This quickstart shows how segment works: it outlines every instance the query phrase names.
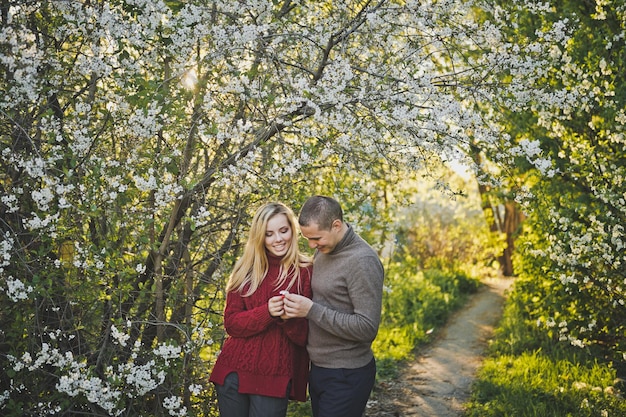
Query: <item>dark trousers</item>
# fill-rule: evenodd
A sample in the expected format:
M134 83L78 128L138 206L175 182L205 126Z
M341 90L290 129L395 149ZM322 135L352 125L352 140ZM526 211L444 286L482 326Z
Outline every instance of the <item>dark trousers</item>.
M224 385L215 385L217 393L218 405L220 417L286 417L288 402L287 393L283 399L265 396L248 394L242 394L238 392L239 381L237 373L231 373L225 378Z
M372 389L374 385L376 372L376 364L374 358L369 364L361 368L351 369L340 368L336 369L323 368L311 365L309 390L312 409L314 417L362 417Z

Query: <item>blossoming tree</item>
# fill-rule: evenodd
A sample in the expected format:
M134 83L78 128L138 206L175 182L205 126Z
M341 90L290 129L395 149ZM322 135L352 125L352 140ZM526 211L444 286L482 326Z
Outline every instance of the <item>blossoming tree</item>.
M530 102L527 108L512 108L501 122L504 129L515 138L521 156L514 165L531 194L528 199L523 199L524 209L529 215L528 224L519 245L519 268L523 283L518 285L520 291L528 292L526 310L529 318L554 338L586 350L593 356L612 364L620 376L626 376L626 241L624 231L626 216L625 160L626 154L624 56L624 3L620 1L587 2L565 1L558 8L548 3L525 5L501 3L511 23L508 30L501 33L524 50L529 65L537 51L535 44L552 45L548 53L558 60L546 69L536 82L554 87L551 94ZM543 156L539 164L533 163L532 155Z
M343 198L349 206L364 207L368 219L384 218L385 199L377 197L400 176L455 158L472 165L479 153L505 171L523 157L542 175L552 176L558 169L533 140L506 134L499 117L504 109L514 112L542 103L552 103L539 111L544 121L555 106L572 115L588 88L579 84L550 85L542 81L567 60L567 20L547 21L540 37L521 46L506 41L507 13L487 22L478 3L455 1L340 1L336 2L262 1L93 0L84 2L34 1L0 5L0 85L0 157L1 169L0 314L2 365L0 407L5 415L41 414L144 415L214 415L206 374L216 350L223 282L237 250L250 211L266 199L280 199L295 207L311 192L331 192ZM473 166L483 183L493 180L481 163ZM580 79L587 73L572 64L561 69L581 72ZM533 14L546 12L526 1Z

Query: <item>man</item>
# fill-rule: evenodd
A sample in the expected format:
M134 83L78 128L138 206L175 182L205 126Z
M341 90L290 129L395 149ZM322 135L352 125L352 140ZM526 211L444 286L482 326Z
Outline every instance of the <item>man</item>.
M341 206L336 200L325 196L314 196L307 200L301 210L299 220L302 235L307 239L311 248L315 249L312 283L313 299L287 293L284 300L285 317L305 317L309 319L309 332L307 349L311 359L311 366L309 390L314 417L361 417L375 381L376 367L371 345L376 336L380 324L384 270L377 253L344 221Z

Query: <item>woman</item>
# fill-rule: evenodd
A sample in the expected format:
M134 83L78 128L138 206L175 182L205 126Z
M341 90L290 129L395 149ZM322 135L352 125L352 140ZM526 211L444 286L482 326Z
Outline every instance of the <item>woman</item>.
M236 263L226 287L227 295L224 316L224 326L228 334L214 367L210 379L216 386L219 410L222 417L285 417L289 399L306 401L309 359L306 350L308 324L305 318L286 319L283 301L285 292L296 293L310 298L312 264L310 258L300 253L297 240L297 221L291 209L281 203L268 203L259 208L253 218L249 237L242 256Z

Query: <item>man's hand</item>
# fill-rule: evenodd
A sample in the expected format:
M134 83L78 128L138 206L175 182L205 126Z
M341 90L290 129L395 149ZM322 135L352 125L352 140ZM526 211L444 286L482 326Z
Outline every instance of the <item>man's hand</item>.
M284 313L283 318L298 318L296 317L305 318L314 303L308 298L301 295L295 294L285 294L283 301L284 309Z

